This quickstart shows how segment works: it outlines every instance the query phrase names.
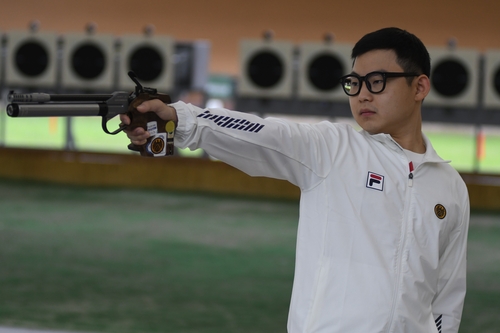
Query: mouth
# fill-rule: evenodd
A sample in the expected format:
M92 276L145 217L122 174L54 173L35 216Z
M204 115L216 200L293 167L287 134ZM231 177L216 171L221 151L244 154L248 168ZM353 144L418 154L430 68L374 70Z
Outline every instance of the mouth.
M376 114L376 112L372 110L368 109L362 109L359 111L359 115L362 116L370 116Z

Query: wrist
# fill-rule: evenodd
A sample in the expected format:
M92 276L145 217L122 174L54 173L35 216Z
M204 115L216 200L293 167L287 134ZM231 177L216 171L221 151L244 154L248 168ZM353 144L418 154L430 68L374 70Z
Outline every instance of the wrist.
M167 109L168 119L173 121L177 128L178 122L178 118L176 109L171 105L167 105Z

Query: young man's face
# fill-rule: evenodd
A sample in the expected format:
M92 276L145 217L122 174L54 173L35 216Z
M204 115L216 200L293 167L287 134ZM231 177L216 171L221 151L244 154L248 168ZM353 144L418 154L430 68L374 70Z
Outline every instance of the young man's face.
M365 130L371 134L384 133L397 136L420 124L420 103L416 97L417 89L417 78L415 77L409 86L406 77L397 77L393 78L387 78L385 89L379 93L372 93L367 89L365 81L362 85L359 95L349 97L350 106L353 115L358 124ZM396 53L392 50L374 50L356 57L352 72L362 77L374 71L387 72L396 72L400 73L405 72L396 61Z

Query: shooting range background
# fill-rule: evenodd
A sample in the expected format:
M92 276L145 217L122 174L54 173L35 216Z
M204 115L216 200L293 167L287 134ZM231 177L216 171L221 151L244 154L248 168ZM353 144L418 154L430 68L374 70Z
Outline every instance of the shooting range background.
M459 47L483 50L500 47L500 21L496 18L500 10L500 3L492 1L444 1L437 3L427 0L416 3L384 0L374 3L370 1L359 1L348 3L341 1L248 1L202 0L180 1L69 1L55 0L35 1L22 0L14 2L5 3L4 10L0 11L0 31L27 30L30 22L37 19L40 23L40 31L63 33L83 32L89 22L97 23L97 33L120 35L141 33L147 25L153 24L157 35L169 35L176 40L208 40L211 45L209 68L211 74L239 75L239 41L246 38L260 39L264 30L271 29L275 31L275 38L300 43L306 41L319 41L327 31L333 33L339 43L354 43L367 32L387 26L399 26L415 33L428 45L444 47L451 36L457 38ZM146 170L150 165L131 160L132 166L123 165L124 158L116 156L81 154L69 152L40 154L33 152L11 150L1 155L4 167L0 171L2 177L46 180L83 185L101 184L122 185L127 177L127 171L141 164ZM250 191L246 184L261 182L242 175L230 180L225 176L226 169L210 168L220 170L195 176L197 189L227 193L232 191L271 196L298 197L296 189L284 191L273 191L282 186L271 181L268 185L259 187L262 191ZM479 187L469 185L473 208L500 209L500 187ZM151 179L145 180L138 177L125 181L128 186L151 187L153 183L162 188L193 188L190 180L180 184L174 180L175 186L161 178L161 171ZM122 148L126 146L126 136L112 137L101 132L98 120L91 126L84 117L73 122L83 123L87 131L100 132L102 143L123 140ZM47 118L49 125L37 127L33 135L25 135L26 140L36 141L38 137L50 137L44 132L52 127ZM189 179L193 173L184 173L183 163L170 158L168 166L183 173L176 179ZM51 167L35 169L25 167L31 163L43 164ZM470 141L460 149L473 151L474 142ZM62 142L64 126L59 125L57 138ZM63 160L57 161L46 156L57 156ZM487 155L490 161L498 156Z
M132 156L77 152L10 149L0 153L1 177L28 180L23 182L7 180L0 183L0 263L0 325L46 329L105 332L284 332L292 279L298 190L287 183L246 176L226 165L205 160L181 159L150 160ZM320 40L326 32L334 33L338 42L353 43L367 32L387 26L398 26L416 34L429 46L444 46L450 37L457 38L459 47L500 48L500 3L495 1L425 1L415 2L389 1L232 1L228 0L166 1L117 1L20 0L1 1L0 30L27 29L29 21L40 20L40 31L83 32L86 23L96 22L98 33L140 33L146 24L154 24L156 34L169 35L178 40L208 39L211 44L210 73L237 75L239 66L238 42L244 38L260 38L265 28L274 30L275 38L299 42ZM475 211L472 218L469 259L469 290L461 333L497 333L500 326L498 315L500 311L499 230L499 215ZM475 209L499 209L499 187L473 185L468 186ZM200 195L199 191L284 198L290 201L236 199L222 196ZM182 192L121 190L109 186L174 189Z
M41 22L41 30L61 32L83 32L85 25L90 22L98 23L98 33L141 33L146 24L154 24L157 34L166 34L178 39L208 39L212 45L210 72L215 73L237 74L239 62L238 45L240 38L261 38L263 30L272 29L275 33L275 38L297 42L322 40L324 34L328 32L335 34L337 42L354 43L366 33L386 26L398 26L416 34L427 46L444 46L450 37L457 37L459 47L473 47L482 50L489 48L500 48L500 21L498 17L500 10L500 3L493 0L470 1L464 0L445 0L441 1L425 0L416 2L388 0L374 1L362 0L358 1L320 0L315 1L259 0L250 1L232 0L139 1L123 0L118 1L102 0L71 1L59 0L46 0L42 1L28 0L4 1L0 15L0 29L26 29L30 21L36 19Z

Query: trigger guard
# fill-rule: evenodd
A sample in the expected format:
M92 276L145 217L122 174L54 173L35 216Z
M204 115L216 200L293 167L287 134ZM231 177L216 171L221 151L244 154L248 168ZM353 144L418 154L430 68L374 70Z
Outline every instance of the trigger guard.
M127 146L128 149L132 151L141 152L141 147L143 146L139 146L131 143Z
M127 128L127 125L120 124L119 128L116 130L112 132L109 131L107 127L107 122L110 120L103 116L102 119L102 128L104 132L111 135L115 135L121 132Z

